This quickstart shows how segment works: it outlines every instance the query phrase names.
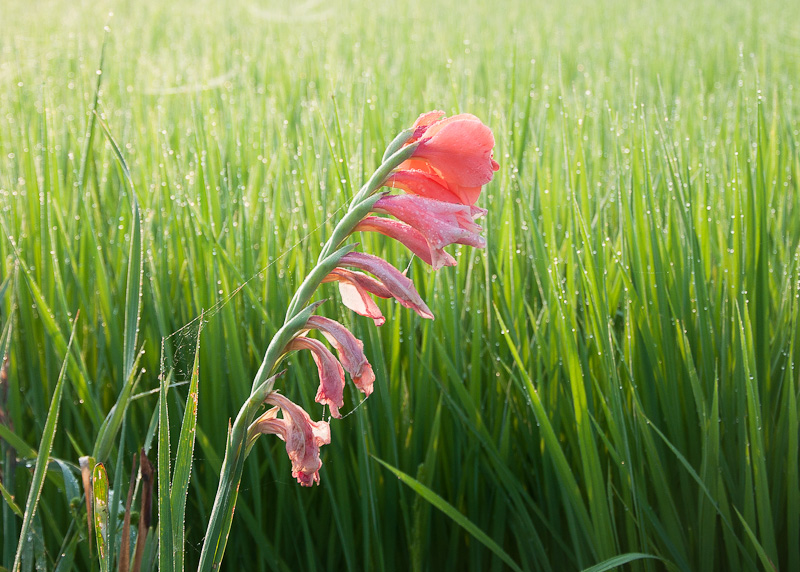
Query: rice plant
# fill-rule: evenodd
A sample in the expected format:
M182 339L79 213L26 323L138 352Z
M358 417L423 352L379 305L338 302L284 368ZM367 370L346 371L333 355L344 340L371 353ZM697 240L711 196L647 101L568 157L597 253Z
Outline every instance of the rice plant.
M187 570L197 567L219 479L228 431L297 287L314 263L347 204L378 165L390 140L428 109L475 114L494 131L499 170L480 196L486 249L456 248L456 267L435 273L401 247L367 232L359 237L364 249L405 268L436 319L425 320L390 301L378 301L385 325L344 311L329 313L360 338L376 374L375 391L366 401L350 386L340 420L331 420L332 443L323 447L320 485L306 490L294 482L283 442L260 439L244 467L223 568L251 570L594 570L800 570L799 385L800 333L800 122L800 38L792 2L621 2L327 2L101 2L40 0L0 5L0 411L3 509L0 567L57 570L156 569L164 491L186 479L185 514L174 521L174 552ZM318 419L315 366L301 356L290 356L282 391ZM182 448L181 429L197 398L194 450ZM319 296L339 300L336 286L325 284ZM98 495L84 497L94 478Z

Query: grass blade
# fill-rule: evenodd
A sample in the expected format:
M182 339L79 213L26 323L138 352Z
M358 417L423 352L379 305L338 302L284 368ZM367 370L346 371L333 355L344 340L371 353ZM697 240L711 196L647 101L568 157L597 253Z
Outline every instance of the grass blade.
M433 491L415 479L378 458L373 456L375 460L388 469L399 479L423 498L429 502L489 549L511 568L517 572L522 572L521 568L514 561L500 546L454 507Z
M169 384L167 376L162 376L159 400L158 445L157 452L158 462L157 469L158 491L158 511L159 571L164 572L174 572L174 557L170 481L170 440L168 406L167 401Z
M99 563L101 572L109 572L111 554L110 556L111 548L109 541L109 493L110 487L107 473L103 464L99 462L94 468L92 477L93 505L95 532Z
M18 517L23 518L23 512L19 507L14 500L13 496L3 485L0 481L0 491L4 499L7 504L11 509Z
M135 189L128 166L119 147L106 124L95 112L97 119L113 151L124 178L129 183L132 200L132 229L129 250L125 297L125 313L123 347L123 387L115 404L104 421L95 444L93 455L99 461L105 460L110 452L127 410L137 378L134 374L137 361L136 350L140 319L143 271L143 254L140 211Z
M71 334L66 348L66 352L52 398L39 447L35 469L27 501L22 525L19 536L19 541L13 567L15 571L20 568L22 553L28 541L29 534L33 518L40 498L49 461L49 457L55 436L63 391L63 384L70 352L75 334L79 312L76 312Z
M171 493L171 504L173 531L173 542L174 564L176 571L182 572L184 568L184 560L183 555L185 531L184 526L184 519L189 481L191 476L192 463L196 432L199 391L199 377L200 333L202 329L203 317L202 312L200 318L201 327L198 331L191 381L184 414L175 462Z
M629 553L613 557L584 570L581 572L605 572L616 568L623 565L637 560L648 559L658 559L656 556L639 553Z

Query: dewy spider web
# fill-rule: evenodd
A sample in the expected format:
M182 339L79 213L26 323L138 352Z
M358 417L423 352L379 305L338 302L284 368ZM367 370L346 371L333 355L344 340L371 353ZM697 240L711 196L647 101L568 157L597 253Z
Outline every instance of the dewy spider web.
M190 382L198 338L204 326L236 296L253 281L262 276L270 268L295 248L307 241L310 237L324 226L343 209L349 204L344 203L330 214L326 219L292 245L280 253L264 267L240 284L231 292L208 309L203 309L199 315L177 330L161 338L159 380L167 379L170 387Z

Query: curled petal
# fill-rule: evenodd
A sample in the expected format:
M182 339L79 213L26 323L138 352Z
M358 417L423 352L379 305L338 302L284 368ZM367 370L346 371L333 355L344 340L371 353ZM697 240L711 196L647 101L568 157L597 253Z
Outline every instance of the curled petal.
M433 269L437 269L447 264L449 256L443 249L445 246L456 243L481 248L485 247L485 240L479 233L482 229L473 219L487 212L477 207L443 202L414 195L385 196L374 204L374 210L394 216L417 230L426 240L430 248Z
M342 268L335 268L322 282L338 282L342 303L348 308L360 315L374 319L375 326L380 326L385 323L385 319L377 305L371 297L370 293L383 298L391 298L392 294L377 280L360 272L355 272Z
M355 228L355 231L368 231L377 232L399 241L427 264L432 265L432 259L430 246L423 235L409 225L399 221L387 218L370 216L361 221ZM444 256L441 261L441 266L454 266L456 263L455 258L444 252Z
M373 274L400 304L415 311L423 318L434 319L433 315L414 287L413 282L386 261L375 256L357 252L351 252L344 255L339 262L342 266L355 267Z
M307 320L306 327L319 330L329 342L337 351L342 367L349 373L358 389L368 397L372 393L375 376L372 367L367 360L363 350L363 342L355 337L351 332L340 323L325 317L313 315Z
M329 406L333 417L340 418L339 408L343 406L343 393L345 381L344 372L341 364L321 341L305 337L297 337L287 344L286 351L305 349L310 350L319 372L320 382L315 401Z
M302 486L310 486L314 483L319 483L319 470L322 465L319 454L320 446L331 443L330 428L326 421L313 422L302 408L277 392L271 392L264 402L277 406L270 409L252 424L249 434L275 434L285 442L288 456L292 463L292 475ZM283 418L277 418L278 410L282 412Z

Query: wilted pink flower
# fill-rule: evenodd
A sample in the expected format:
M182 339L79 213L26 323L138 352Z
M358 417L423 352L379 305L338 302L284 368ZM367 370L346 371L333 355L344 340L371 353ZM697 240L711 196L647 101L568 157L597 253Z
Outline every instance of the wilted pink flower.
M319 470L322 465L319 454L320 446L331 443L330 428L326 421L313 422L302 408L277 392L271 392L264 402L276 406L266 412L251 425L251 432L278 435L286 444L287 453L292 463L292 474L302 486L310 486L314 483L320 483ZM283 417L277 418L278 409L282 411Z
M373 319L376 326L382 326L386 320L370 295L370 293L382 298L391 298L392 294L384 285L374 278L359 272L355 272L342 268L336 268L321 282L338 282L340 292L343 304L358 314Z
M379 257L358 252L349 252L340 259L339 264L343 266L358 268L374 275L378 280L400 304L418 313L422 318L434 319L433 315L414 287L413 282L401 273L394 267Z
M370 216L363 220L355 227L354 231L371 231L381 233L400 242L427 264L432 265L431 248L423 235L409 225L399 221L387 218ZM447 253L442 251L438 267L456 265L455 259Z
M472 205L477 201L482 186L488 183L499 166L492 156L494 138L491 130L476 117L469 114L460 114L449 118L437 119L445 114L440 111L431 111L420 116L414 124L415 132L406 144L419 143L410 160L404 163L387 184L427 197L452 202L452 194L462 203ZM411 171L410 175L399 175L404 171Z
M452 257L443 250L445 246L456 243L481 248L485 247L485 239L478 234L482 229L473 219L484 214L486 210L471 206L444 202L413 195L394 195L381 198L375 203L374 210L391 215L410 225L424 237L430 248L433 269L438 269L447 264Z
M367 360L363 350L363 342L355 337L351 332L340 323L325 317L313 315L307 320L306 327L319 330L337 351L341 365L351 376L357 388L368 397L372 393L375 376L372 367Z
M286 347L286 351L306 349L310 350L319 372L320 384L315 398L316 402L328 405L331 411L331 415L336 418L342 418L338 408L343 407L343 393L345 381L344 372L341 364L322 342L308 337L301 336L293 339Z

